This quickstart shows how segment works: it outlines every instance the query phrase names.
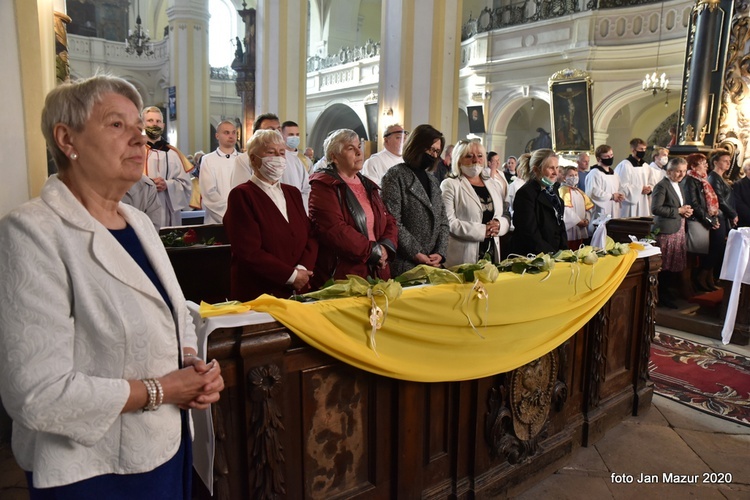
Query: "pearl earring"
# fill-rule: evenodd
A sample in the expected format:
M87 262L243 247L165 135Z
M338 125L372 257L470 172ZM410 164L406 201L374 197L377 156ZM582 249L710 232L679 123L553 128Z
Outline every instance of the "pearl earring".
M78 157L78 154L74 152L70 154L70 159L76 161Z

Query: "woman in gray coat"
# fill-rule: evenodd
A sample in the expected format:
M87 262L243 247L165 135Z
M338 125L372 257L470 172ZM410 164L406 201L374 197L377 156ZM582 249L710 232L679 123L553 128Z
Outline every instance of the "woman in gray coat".
M651 200L651 209L654 216L654 228L659 230L656 239L662 253L662 268L659 281L659 302L664 306L671 308L675 307L668 292L670 277L683 271L686 265L686 244L685 219L691 216L693 212L692 208L686 201L686 194L683 187L680 183L686 175L687 163L683 158L673 158L666 166L666 177L657 183L652 193Z
M405 144L403 154L404 163L391 167L382 179L382 197L388 210L398 222L398 248L396 257L392 264L392 276L397 276L420 264L438 267L444 262L447 250L449 227L437 179L428 172L439 159L445 143L443 135L432 126L425 124L416 127Z

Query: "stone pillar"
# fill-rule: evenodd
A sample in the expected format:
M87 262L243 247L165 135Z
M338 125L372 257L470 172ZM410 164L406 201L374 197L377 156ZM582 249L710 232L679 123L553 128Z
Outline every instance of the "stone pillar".
M245 39L236 51L236 57L231 66L237 72L236 86L237 94L242 100L242 130L241 136L243 149L252 134L252 127L255 117L256 88L255 84L256 50L256 10L244 8L238 11L245 25Z
M687 44L685 69L682 92L677 146L672 148L674 154L688 154L692 152L710 150L715 146L726 60L726 55L733 10L733 0L698 0L692 12Z
M209 94L208 31L208 0L174 0L174 4L166 9L169 28L169 45L170 51L169 82L168 86L176 86L176 122L168 124L167 137L176 138L172 144L187 155L199 149L208 150L210 143ZM162 103L167 103L166 89L163 90Z
M453 142L458 132L458 77L460 61L461 25L462 16L460 0L447 0L436 2L429 0L383 0L382 7L379 100L379 110L381 119L389 109L393 109L393 121L399 121L409 130L422 123L429 123L442 132L446 138L446 144ZM388 124L382 118L379 122L379 136Z
M281 121L292 120L299 124L303 139L306 132L306 73L308 0L257 0L257 47L261 48L256 52L255 114L270 112L277 114Z

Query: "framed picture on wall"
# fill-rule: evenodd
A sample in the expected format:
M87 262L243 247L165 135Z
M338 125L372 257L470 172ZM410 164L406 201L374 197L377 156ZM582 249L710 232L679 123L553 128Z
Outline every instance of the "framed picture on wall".
M576 153L593 151L593 133L591 103L591 81L587 73L583 71L566 69L556 73L549 80L550 103L553 149L559 153Z
M469 132L473 134L485 134L485 127L483 111L483 107L480 105L476 106L467 106L467 112L469 124Z

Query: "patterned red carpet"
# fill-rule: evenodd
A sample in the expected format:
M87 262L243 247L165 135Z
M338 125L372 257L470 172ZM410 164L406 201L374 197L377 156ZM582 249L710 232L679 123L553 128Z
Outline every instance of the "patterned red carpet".
M651 354L649 369L656 393L704 412L730 420L740 424L750 426L750 358L713 347L657 332L651 347Z

